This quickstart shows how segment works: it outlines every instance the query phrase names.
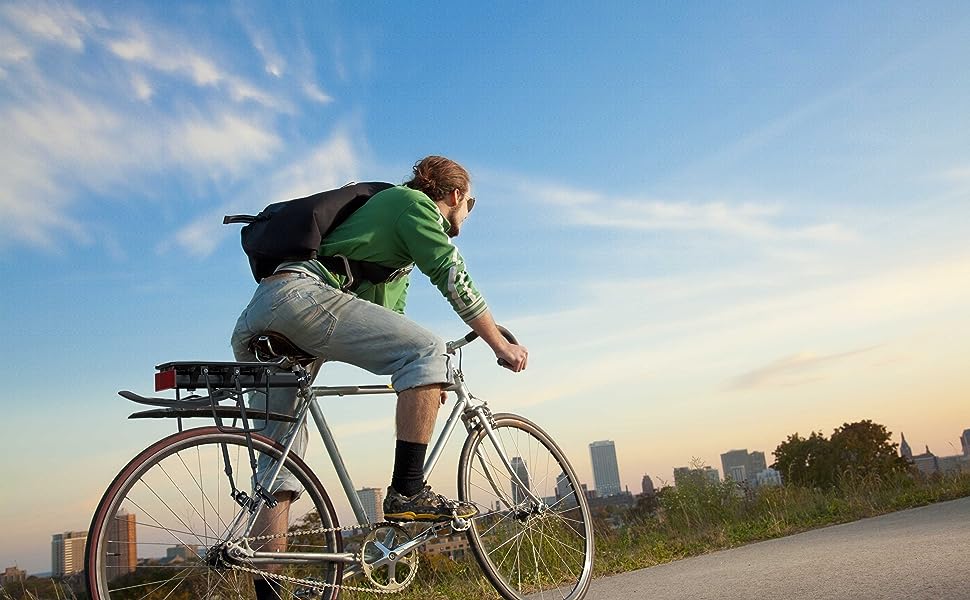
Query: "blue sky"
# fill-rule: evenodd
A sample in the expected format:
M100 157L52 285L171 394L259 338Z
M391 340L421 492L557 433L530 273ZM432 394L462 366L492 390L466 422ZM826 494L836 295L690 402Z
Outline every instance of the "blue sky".
M518 411L549 428L590 483L589 441L616 440L623 484L637 492L643 473L663 482L694 457L720 469L719 454L735 447L769 452L791 432L830 431L846 421L870 418L943 456L958 452L957 436L970 425L970 376L965 367L970 329L970 72L964 67L970 15L964 3L684 3L518 3L397 5L385 3L90 3L12 1L0 6L0 212L0 377L5 383L1 449L13 474L0 493L0 565L47 571L51 533L85 528L102 490L130 455L171 429L167 424L124 421L133 408L115 394L120 388L150 393L154 364L174 359L229 359L228 332L254 289L234 228L221 226L221 216L358 180L405 180L414 161L430 153L448 155L469 167L479 202L458 243L498 319L518 333L531 352L529 371L516 376L496 369L485 348L470 349L464 358L472 389L499 410ZM393 448L391 400L368 400L325 407L359 485L386 485ZM438 293L416 275L408 313L449 339L465 331ZM319 383L369 382L374 378L340 366L326 369ZM436 472L436 488L453 490L453 462ZM332 483L321 449L311 446L311 460Z

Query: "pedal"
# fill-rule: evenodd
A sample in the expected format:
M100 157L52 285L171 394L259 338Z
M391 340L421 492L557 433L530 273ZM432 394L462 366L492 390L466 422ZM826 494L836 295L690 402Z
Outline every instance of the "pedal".
M471 520L455 516L451 522L451 527L453 531L458 532L462 532L466 531L470 528L471 524Z

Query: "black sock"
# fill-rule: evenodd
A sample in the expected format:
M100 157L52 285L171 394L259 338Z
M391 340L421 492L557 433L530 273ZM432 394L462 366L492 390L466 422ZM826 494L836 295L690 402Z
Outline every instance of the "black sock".
M418 493L424 486L423 468L428 445L398 440L396 444L395 459L391 487L400 494L410 497Z
M275 580L269 580L261 578L254 578L254 587L255 595L257 600L279 600L282 596L281 586L279 582Z

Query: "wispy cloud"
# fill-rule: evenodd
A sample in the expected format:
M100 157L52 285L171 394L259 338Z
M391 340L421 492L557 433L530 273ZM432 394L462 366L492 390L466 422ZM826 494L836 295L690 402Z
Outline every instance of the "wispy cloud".
M886 242L886 264L868 265L845 259L823 274L779 271L771 262L672 277L578 282L546 287L548 297L567 295L573 302L564 310L512 316L499 312L499 317L531 348L532 363L523 384L516 381L514 398L500 391L509 384L496 377L495 389L483 393L503 396L501 401L517 407L568 400L609 398L607 411L642 411L644 401L668 411L685 412L676 402L715 398L725 391L741 393L746 401L776 387L810 393L814 386L844 375L857 382L875 378L886 360L910 361L940 354L939 333L953 319L959 320L970 298L970 255L938 258L905 259L909 250ZM915 335L927 329L937 333L916 339Z
M324 104L332 102L333 98L322 90L314 83L310 82L306 82L303 86L303 91L307 97L317 103Z
M270 203L306 195L322 190L338 187L357 178L360 160L359 152L353 145L351 136L347 132L338 131L328 140L309 151L306 155L278 168L275 174L214 210L195 218L175 233L175 244L191 254L202 257L210 255L230 232L230 228L222 225L222 218L224 214L244 212L254 214ZM158 248L163 252L172 247L167 241Z
M843 224L829 222L794 225L783 224L787 216L781 203L774 202L711 200L666 200L647 197L626 197L559 185L539 184L529 181L519 181L515 185L519 190L558 208L557 213L570 225L627 230L694 232L710 233L755 240L768 240L843 242L857 239L856 234Z
M735 377L724 386L729 391L736 391L777 387L787 387L805 384L817 381L825 377L824 369L838 364L862 354L872 351L874 347L860 349L834 354L822 355L806 352L784 357L762 367Z
M233 11L249 37L252 44L263 60L265 72L276 78L282 77L287 68L287 61L279 50L272 36L258 26L256 17L252 13L250 5L237 1L233 5Z
M157 71L187 78L197 86L213 86L225 88L229 98L236 102L251 101L280 112L290 112L294 109L289 102L219 65L212 59L193 49L191 45L173 36L147 32L137 25L133 25L121 39L107 42L108 49L118 58Z
M0 237L4 246L19 243L54 249L61 235L79 242L90 241L74 215L76 202L93 191L103 192L121 181L130 190L139 180L175 168L183 176L206 180L237 176L253 164L276 161L283 147L279 132L280 119L291 115L300 98L322 103L330 99L319 87L296 80L270 89L240 74L182 34L155 23L136 21L119 13L104 14L65 3L16 2L0 6L0 80L4 81L6 96L0 100L0 120L6 137L0 151ZM181 233L185 247L206 246L187 230ZM269 57L272 47L267 35L263 35L263 49Z
M31 37L41 39L47 42L65 46L75 51L81 51L85 45L85 39L95 26L104 23L97 13L84 13L74 6L65 3L43 2L11 3L0 7L0 11L5 21L12 24Z
M173 154L182 162L190 164L211 163L220 165L232 172L239 171L246 163L268 159L280 146L282 140L268 127L255 123L250 119L236 114L226 113L218 116L214 121L211 117L199 118L189 122L180 123L178 129L168 138L173 147Z

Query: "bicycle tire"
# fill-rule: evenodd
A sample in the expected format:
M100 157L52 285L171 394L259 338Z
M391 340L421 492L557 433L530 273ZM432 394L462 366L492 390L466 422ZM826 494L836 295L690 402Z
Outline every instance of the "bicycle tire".
M460 499L477 505L483 512L473 519L467 537L472 552L487 578L506 600L520 600L528 594L539 594L539 598L555 589L554 597L564 600L580 600L587 592L592 575L594 551L593 526L589 506L577 476L558 445L540 428L523 417L510 414L495 414L493 428L520 479L516 481L500 459L484 430L480 427L473 430L464 443L459 462L458 490ZM544 509L537 506L522 489L522 484L543 500Z
M236 515L245 510L232 499L224 462L223 444L234 462L233 475L237 487L250 492L252 471L244 434L220 432L215 426L183 431L159 440L137 455L122 469L105 492L92 519L85 550L85 580L90 600L119 600L131 598L188 598L211 597L253 598L253 574L210 564L208 549L225 540ZM337 527L337 518L329 497L315 475L298 456L289 455L284 465L304 490L291 506L289 528ZM288 539L289 550L307 552L342 552L342 537L336 531ZM341 581L342 564L332 562L321 570L319 565L286 568L282 573L335 585ZM284 449L271 439L253 433L253 449L278 461ZM329 586L322 598L336 599L339 589ZM289 583L283 585L283 598L291 598L294 591ZM149 560L164 551L165 559Z

